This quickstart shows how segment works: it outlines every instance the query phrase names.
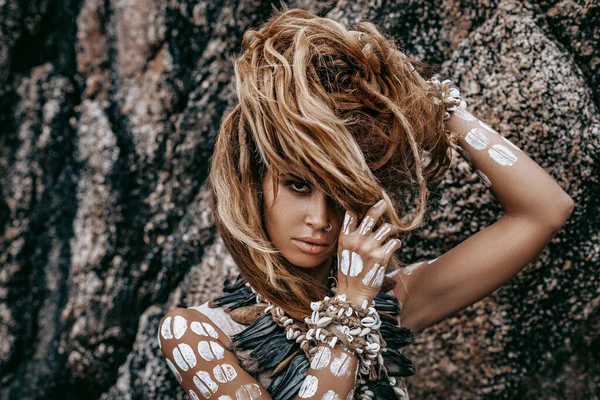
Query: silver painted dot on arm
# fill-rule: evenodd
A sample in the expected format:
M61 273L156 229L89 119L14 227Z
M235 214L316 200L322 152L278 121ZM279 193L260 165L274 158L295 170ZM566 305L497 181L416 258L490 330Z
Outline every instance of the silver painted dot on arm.
M478 150L483 150L489 145L490 141L483 130L478 128L472 128L467 134L464 139L473 149Z
M197 362L197 360L194 352L191 346L190 346L186 343L182 343L178 345L178 347L185 361L190 367L190 368L194 368Z
M187 329L188 323L187 325L187 320L183 317L179 315L175 315L173 319L173 335L175 339L180 339L185 333Z
M196 372L196 374L193 378L193 382L200 392L205 398L209 398L214 393L218 390L218 385L213 381L208 372L201 370Z
M166 358L165 357L168 367L175 376L179 383L183 382L182 381L182 377L175 366L171 361L170 359Z
M331 356L331 351L329 348L320 346L317 350L311 361L310 368L317 370L325 368L329 365L330 360Z
M307 375L305 378L301 387L299 390L298 395L301 398L309 398L313 396L317 392L318 388L319 382L317 377L312 375Z
M191 389L190 389L188 393L189 394L189 398L192 400L199 400L199 398L197 394Z
M203 359L207 361L212 361L216 359L218 360L224 358L224 349L219 343L212 341L200 341L197 346L198 352Z
M350 372L350 368L351 358L347 353L341 353L338 357L334 358L331 364L330 369L334 376L338 377L343 376L349 376Z
M173 335L172 335L170 323L171 323L172 317L170 316L166 318L165 318L161 326L161 334L164 339L173 339Z
M467 111L463 109L459 108L453 113L453 114L465 121L472 121L476 120L476 117L475 117Z
M221 383L225 383L230 382L237 377L237 373L234 367L231 364L225 363L217 365L213 369L213 374L216 380Z
M239 388L236 392L236 400L254 400L258 398L262 393L259 386L253 383L251 384L246 384Z
M496 144L491 147L488 151L489 156L498 164L504 166L512 166L517 160L517 156L510 150L506 146Z
M390 232L391 228L389 225L382 225L378 230L374 238L375 238L375 240L379 241L386 235Z
M328 390L323 396L321 400L341 400L341 399L337 393L336 393L332 390Z

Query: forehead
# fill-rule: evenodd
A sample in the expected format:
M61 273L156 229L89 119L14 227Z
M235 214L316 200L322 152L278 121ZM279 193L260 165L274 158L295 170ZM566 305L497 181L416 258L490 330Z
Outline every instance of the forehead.
M280 167L277 171L271 167L267 171L267 175L270 177L274 177L274 174L279 177L289 177L291 176L303 179L310 179L303 171L301 168L291 165L287 165Z

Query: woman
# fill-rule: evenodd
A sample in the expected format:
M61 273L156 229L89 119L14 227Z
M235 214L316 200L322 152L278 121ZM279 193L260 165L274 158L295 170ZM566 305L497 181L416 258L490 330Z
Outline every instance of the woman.
M172 309L163 319L157 336L168 365L190 398L247 399L312 399L389 398L409 398L400 378L414 373L411 362L393 349L411 342L408 330L416 333L492 293L528 264L542 250L573 211L573 201L548 174L516 146L466 110L464 101L456 108L458 91L449 89L447 81L425 80L426 66L402 53L369 22L358 23L358 32L346 30L342 25L298 9L283 9L258 30L249 30L243 35L244 53L234 61L239 103L225 118L216 141L210 176L215 223L242 276L224 289L228 294L198 307ZM502 206L506 215L438 258L405 266L393 255L402 245L399 239L422 224L427 205L428 185L441 179L451 162L450 146L458 151L469 163ZM368 360L327 323L332 317L324 306L336 300L364 319L368 303L374 304L370 327L363 336L345 333L384 358ZM403 327L385 325L391 315L399 323ZM326 320L321 333L311 328Z

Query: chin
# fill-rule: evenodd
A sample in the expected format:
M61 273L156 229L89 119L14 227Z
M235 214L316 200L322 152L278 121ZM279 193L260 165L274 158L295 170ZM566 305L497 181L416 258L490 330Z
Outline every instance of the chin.
M296 254L291 257L285 257L291 264L300 268L304 268L308 269L315 268L322 264L327 258L322 255L314 256L305 253Z

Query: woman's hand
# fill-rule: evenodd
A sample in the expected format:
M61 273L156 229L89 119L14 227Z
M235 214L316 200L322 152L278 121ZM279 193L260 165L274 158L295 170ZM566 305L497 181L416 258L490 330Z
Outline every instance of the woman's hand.
M389 236L397 236L398 228L388 223L382 224L377 231L373 233L373 227L386 210L387 205L383 199L370 208L357 228L357 215L347 211L338 241L338 270L337 274L338 282L337 294L346 293L346 299L360 306L365 299L369 303L375 298L381 287L387 265L394 252L400 248L402 243L399 239Z

